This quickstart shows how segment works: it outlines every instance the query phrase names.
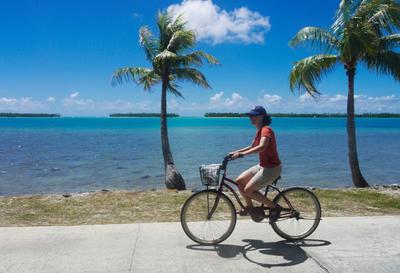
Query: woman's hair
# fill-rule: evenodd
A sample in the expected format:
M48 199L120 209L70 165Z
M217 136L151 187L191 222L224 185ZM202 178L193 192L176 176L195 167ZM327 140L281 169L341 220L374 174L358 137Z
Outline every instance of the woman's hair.
M271 124L272 122L272 120L269 114L265 114L267 115L264 115L263 122L263 126L267 126Z

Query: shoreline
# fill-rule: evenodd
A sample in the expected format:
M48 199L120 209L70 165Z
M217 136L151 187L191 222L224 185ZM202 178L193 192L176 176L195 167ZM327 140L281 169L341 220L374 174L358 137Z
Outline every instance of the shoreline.
M56 196L61 196L68 197L78 195L84 195L97 193L114 192L163 192L165 191L170 192L174 192L178 190L170 190L163 187L159 188L145 188L141 189L137 188L128 189L108 188L104 188L95 190L83 191L59 192L39 193L29 194L31 193L23 194L0 194L0 198L25 197L33 197ZM381 185L375 184L366 189L376 190L383 191L391 192L391 191L400 193L400 184L396 183L388 184ZM324 187L303 185L302 187L312 191L317 190L326 190L330 191L339 190L352 190L350 189L358 190L358 189L362 190L364 188L355 188L354 186L336 187ZM206 188L200 185L195 188L189 188L183 191L195 192ZM294 185L292 186L278 186L279 189L283 189L293 187L299 187Z
M139 223L152 222L178 222L181 206L193 192L189 190L183 191L165 190L137 190L133 191L121 190L105 190L68 194L59 194L12 196L0 196L0 226L50 226L61 225L65 226L76 225L109 224ZM381 187L357 189L353 188L329 189L311 189L321 202L323 217L336 216L392 215L400 215L400 186L392 187ZM273 197L274 193L269 196Z
M66 115L66 116L61 115L57 117L45 116L41 117L31 116L22 116L14 117L4 116L0 116L0 119L10 119L14 118L23 119L29 119L38 118L43 119L50 118L65 119L69 119L73 118L74 119L78 118L87 119L101 119L134 118L138 119L151 118L158 119L161 117L143 116L131 116L111 117L106 115L102 116L70 116ZM169 117L167 118L182 119L190 118L217 119L223 119L227 118L240 119L245 119L249 117L245 116L210 116L206 117L202 115L190 115L186 116L178 115L180 116ZM345 116L277 116L271 115L272 118L298 118L321 119L326 118L326 119L330 118L345 119ZM355 116L356 119L400 119L400 113L399 116Z

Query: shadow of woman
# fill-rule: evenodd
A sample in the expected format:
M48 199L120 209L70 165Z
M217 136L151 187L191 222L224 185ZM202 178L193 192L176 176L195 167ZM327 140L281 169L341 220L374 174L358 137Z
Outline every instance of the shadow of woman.
M293 266L302 263L308 259L306 252L300 247L312 247L329 245L330 241L311 239L295 242L291 242L284 240L276 242L265 242L261 240L245 239L243 245L221 244L212 246L194 245L188 245L187 248L200 251L215 251L221 258L233 258L242 256L248 261L257 265L269 268L274 267ZM284 262L270 263L266 263L251 257L249 254L256 252L267 255L271 255L280 257L284 259Z

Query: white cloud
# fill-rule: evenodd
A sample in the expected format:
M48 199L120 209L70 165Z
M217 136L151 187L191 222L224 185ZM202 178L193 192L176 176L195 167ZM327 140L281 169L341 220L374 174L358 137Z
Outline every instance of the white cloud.
M209 98L209 108L213 108L218 109L218 108L229 109L236 109L244 105L247 101L247 100L238 93L236 92L232 93L230 97L224 98L224 92L220 92L215 94Z
M29 97L13 98L4 97L0 98L0 111L4 112L5 111L15 112L19 111L24 112L34 112L41 111L44 107L43 103L39 101L36 101Z
M79 96L79 92L75 92L71 94L70 93L70 98L75 98Z
M314 99L309 95L305 94L298 97L298 101L294 100L294 101L287 102L285 107L289 106L294 112L340 112L345 113L347 109L347 96L342 94L330 95L320 95ZM355 110L357 113L372 112L393 112L397 113L400 112L400 97L395 95L379 96L374 97L370 96L357 94L355 96Z
M238 103L232 103L232 96L225 98L224 92L220 92L210 97L208 105L197 105L197 112L216 111L233 111L242 112L246 111L257 104L264 106L268 112L275 113L288 113L292 112L299 113L345 113L347 109L347 97L343 94L325 95L321 95L315 98L307 94L299 96L294 96L282 97L276 94L264 94L260 97L252 99L244 97L240 95L240 100L235 101ZM378 96L355 95L355 109L357 113L374 112L383 112L400 113L400 97L396 95Z
M210 103L214 104L218 104L221 100L224 94L224 92L220 91L222 92L217 93L214 95L210 97Z
M338 94L334 96L329 98L328 100L332 102L348 101L347 100L347 96L341 95L342 94Z
M262 99L263 100L259 100L262 102L266 104L277 104L281 102L282 98L281 96L274 94L276 95L265 94Z
M227 97L222 91L210 97L208 105L197 105L197 111L201 112L210 111L233 111L242 112L246 111L257 104L262 105L271 113L284 112L311 113L315 112L320 113L326 112L330 113L334 113L338 112L345 113L347 106L347 96L342 94L328 95L321 95L314 98L308 94L304 94L300 96L291 96L284 98L276 94L264 94L260 97L252 99L244 97L238 93L233 93ZM400 113L400 97L395 95L381 96L376 97L363 95L355 95L355 107L357 113L370 112L391 112Z
M97 102L95 108L99 110L100 109L107 113L107 114L112 113L117 113L138 112L159 112L160 107L160 103L155 103L151 101L138 101L138 102L123 100L114 100L116 101L111 101ZM169 109L172 105L168 105Z
M168 110L183 115L200 115L206 112L213 112L217 111L226 112L245 112L257 104L265 106L267 111L272 113L283 112L309 113L318 112L337 112L346 113L346 96L342 94L326 95L322 95L315 99L308 95L282 97L276 94L264 94L252 97L247 97L237 92L228 93L221 91L214 94L206 101L196 101L196 102L172 98L168 100ZM160 104L157 99L153 100L134 101L126 100L98 100L90 98L81 98L78 92L76 92L67 96L61 100L43 99L42 101L33 99L29 97L13 98L15 97L0 97L0 112L37 112L60 113L64 115L80 115L84 116L103 115L107 115L111 113L142 112L159 112L160 108ZM357 113L372 112L387 112L400 113L400 96L396 95L373 96L358 94L355 97L355 107Z
M400 97L395 95L381 96L375 96L377 97L361 95L355 98L356 110L357 108L359 112L375 112L373 111L382 112L400 112Z
M247 44L252 43L263 43L265 33L269 30L271 26L269 21L269 17L263 16L260 13L250 10L246 7L242 7L229 11L222 9L210 0L185 0L178 4L173 4L166 9L175 17L182 14L184 19L188 21L188 26L195 31L197 35L197 39L209 42L213 44L217 44L225 42L243 42Z
M63 106L67 107L65 108L70 108L73 110L77 110L79 111L86 110L89 108L93 108L95 103L93 99L83 99L79 98L79 92L75 92L71 94L68 97L63 100Z
M224 105L227 107L234 106L238 106L242 103L243 99L243 97L238 93L232 93L231 97L226 99L224 102Z
M18 101L18 100L14 98L10 98L5 97L1 98L0 99L0 105L5 106L10 106L15 105Z
M49 102L54 102L57 100L53 97L51 96L47 98L46 101Z
M301 95L300 94L299 99L301 103L310 102L314 101L314 99L309 93L305 93Z
M399 101L400 98L394 95L389 95L391 96L374 97L371 96L367 97L368 100L376 102L389 101Z
M134 12L131 14L133 18L138 18L143 16L143 14L136 12Z

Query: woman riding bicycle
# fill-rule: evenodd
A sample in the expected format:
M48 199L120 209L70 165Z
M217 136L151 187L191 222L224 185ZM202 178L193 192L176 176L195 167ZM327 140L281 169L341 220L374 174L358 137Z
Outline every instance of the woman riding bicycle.
M213 245L223 242L232 234L237 222L237 215L250 215L255 222L261 222L266 216L265 210L269 209L270 224L273 230L281 237L288 240L301 240L311 235L319 225L321 218L321 206L315 194L309 190L301 187L292 187L281 190L275 185L269 185L277 180L281 172L281 163L278 156L274 132L269 126L271 119L262 106L255 106L248 114L253 125L257 128L256 135L250 146L235 151L224 157L222 164L215 164L201 165L199 169L201 181L205 189L194 193L187 199L182 207L180 220L182 227L187 236L195 242L204 245ZM226 177L228 161L254 153L259 153L259 163L241 174L235 181ZM242 201L232 186L238 186L247 206ZM272 202L266 197L270 190L277 192ZM254 207L251 200L255 200L263 204L262 206ZM264 195L259 192L260 188L266 188ZM243 210L238 213L237 209L238 205ZM232 202L231 197L235 199L236 205Z
M271 127L269 127L271 120L264 107L260 106L256 106L247 113L251 122L256 128L256 134L250 146L240 149L230 153L231 159L235 159L244 156L257 153L259 154L259 163L240 174L236 180L241 194L245 200L247 205L246 211L240 212L244 214L248 212L252 217L261 219L264 211L261 207L254 207L252 201L253 200L260 202L270 208L269 218L270 222L275 222L278 218L282 209L279 205L275 205L272 201L259 192L260 189L265 188L281 175L281 164L277 150L277 146L275 136Z

